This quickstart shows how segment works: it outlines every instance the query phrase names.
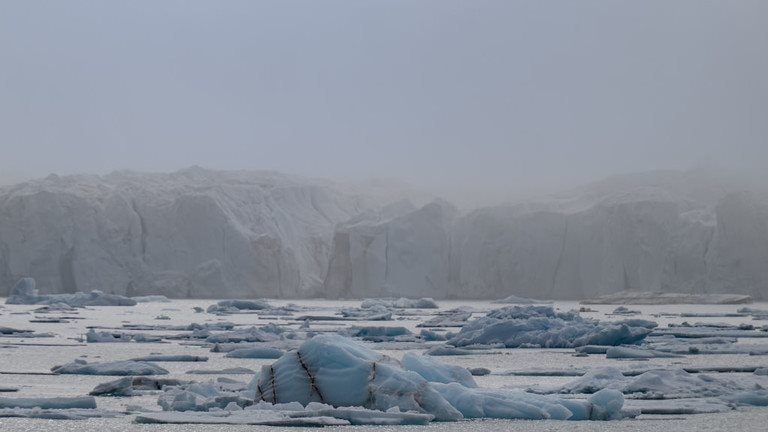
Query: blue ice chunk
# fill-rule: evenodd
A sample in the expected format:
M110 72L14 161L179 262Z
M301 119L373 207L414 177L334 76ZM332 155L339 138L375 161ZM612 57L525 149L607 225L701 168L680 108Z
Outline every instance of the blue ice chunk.
M284 353L284 351L275 348L263 347L257 347L255 348L248 348L238 349L228 352L224 357L233 358L252 358L275 359L280 358Z
M490 312L484 317L474 321L463 327L457 335L449 340L449 344L459 347L476 344L488 344L501 343L510 348L523 347L571 348L586 345L619 345L640 343L652 330L642 326L632 326L622 323L601 322L579 316L577 312L557 312L550 306L529 306L523 307L515 306L498 309Z
M274 403L298 402L305 405L311 402L319 402L337 406L358 406L385 411L393 407L431 414L438 420L448 421L462 419L461 414L433 389L426 380L416 373L404 370L393 360L358 344L352 340L338 335L319 335L305 342L298 350L287 353L272 365L263 367L257 387L256 398Z

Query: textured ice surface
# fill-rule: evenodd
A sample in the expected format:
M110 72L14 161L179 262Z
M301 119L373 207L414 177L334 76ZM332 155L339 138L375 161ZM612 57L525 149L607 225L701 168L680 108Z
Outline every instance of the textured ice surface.
M384 411L394 407L432 414L438 420L457 420L462 416L449 404L418 374L404 370L395 361L353 342L345 337L333 335L319 335L304 343L299 350L290 352L271 365L263 367L257 388L257 398L273 403L298 402L305 405L311 402L319 402L339 406L357 406Z
M96 402L94 398L90 396L84 397L54 398L10 398L0 397L0 408L29 408L52 409L69 409L73 408L82 409L96 409Z
M680 368L670 368L649 370L636 376L627 376L620 370L616 368L600 368L589 371L583 376L559 388L554 392L567 393L592 393L606 388L616 390L628 395L632 395L648 398L663 398L667 399L682 398L725 398L726 400L736 394L742 394L745 401L749 399L746 394L758 401L760 394L768 385L768 377L762 379L753 375L712 374L690 373ZM737 402L739 398L734 398L732 402Z
M485 317L472 321L461 329L448 343L458 347L468 345L501 343L508 347L533 347L568 348L586 345L617 345L637 343L644 339L651 331L643 326L634 326L623 323L601 322L580 317L576 312L557 312L550 306L514 306L491 311Z
M436 420L455 420L465 417L475 417L537 419L547 418L579 420L620 418L623 398L619 392L607 390L597 397L586 400L571 400L531 394L520 390L478 389L469 372L455 366L444 365L434 360L411 353L404 355L403 368L418 372L418 374L403 369L394 361L356 344L348 339L333 335L322 335L306 341L298 351L289 353L270 366L265 366L258 381L256 397L271 402L328 403L335 406L358 406L386 411L394 407L432 414Z

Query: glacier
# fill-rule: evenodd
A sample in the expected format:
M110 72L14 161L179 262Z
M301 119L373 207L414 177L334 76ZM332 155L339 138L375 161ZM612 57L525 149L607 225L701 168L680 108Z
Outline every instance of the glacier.
M0 295L8 294L19 279L32 276L46 295L70 295L77 292L134 297L157 295L178 298L404 298L555 299L583 299L628 292L610 301L629 301L643 292L662 293L665 302L683 292L679 301L710 301L712 294L734 294L731 301L764 298L768 271L768 195L764 190L745 187L708 170L663 171L617 176L545 197L476 208L461 208L449 202L385 184L353 184L289 176L272 172L215 171L195 167L168 174L115 173L104 176L54 176L0 188Z

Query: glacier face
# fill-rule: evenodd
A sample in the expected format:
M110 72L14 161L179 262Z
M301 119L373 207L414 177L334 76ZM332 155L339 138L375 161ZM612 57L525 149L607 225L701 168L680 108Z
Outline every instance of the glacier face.
M582 299L625 290L640 291L698 293L739 293L761 298L768 297L768 200L761 193L740 191L737 187L701 172L660 172L613 178L545 201L481 208L463 215L450 211L445 203L435 203L391 219L340 225L336 231L326 289L330 293L356 293L367 296L383 291L400 295L458 298L499 298L512 294L525 297L564 299Z
M57 176L0 189L0 295L6 295L19 276L33 276L44 293L70 293L95 289L127 295L162 294L174 297L307 297L320 295L328 266L329 251L335 225L365 212L379 212L379 201L389 201L386 191L362 194L355 190L274 173L246 172L222 172L192 168L169 174L116 173L106 176Z
M380 187L358 187L267 172L226 172L192 168L169 174L116 173L105 176L54 176L0 189L0 295L6 295L20 277L33 276L42 293L69 293L95 290L131 296L159 294L175 297L349 297L501 298L511 295L539 298L578 299L627 290L696 293L733 292L765 299L768 282L768 198L759 192L747 192L724 179L701 172L657 172L616 177L541 200L480 208L465 213L442 199L415 208L408 200L408 192Z

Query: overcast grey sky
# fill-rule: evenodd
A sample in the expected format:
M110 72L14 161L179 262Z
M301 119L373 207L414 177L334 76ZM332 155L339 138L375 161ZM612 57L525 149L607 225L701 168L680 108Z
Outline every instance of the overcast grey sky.
M195 164L222 169L271 169L312 176L337 177L394 177L425 185L494 184L514 189L544 185L562 185L620 172L688 167L705 161L764 169L768 160L768 0L552 1L421 1L56 1L0 0L0 183L55 173L91 172L104 173L117 169L170 171Z

